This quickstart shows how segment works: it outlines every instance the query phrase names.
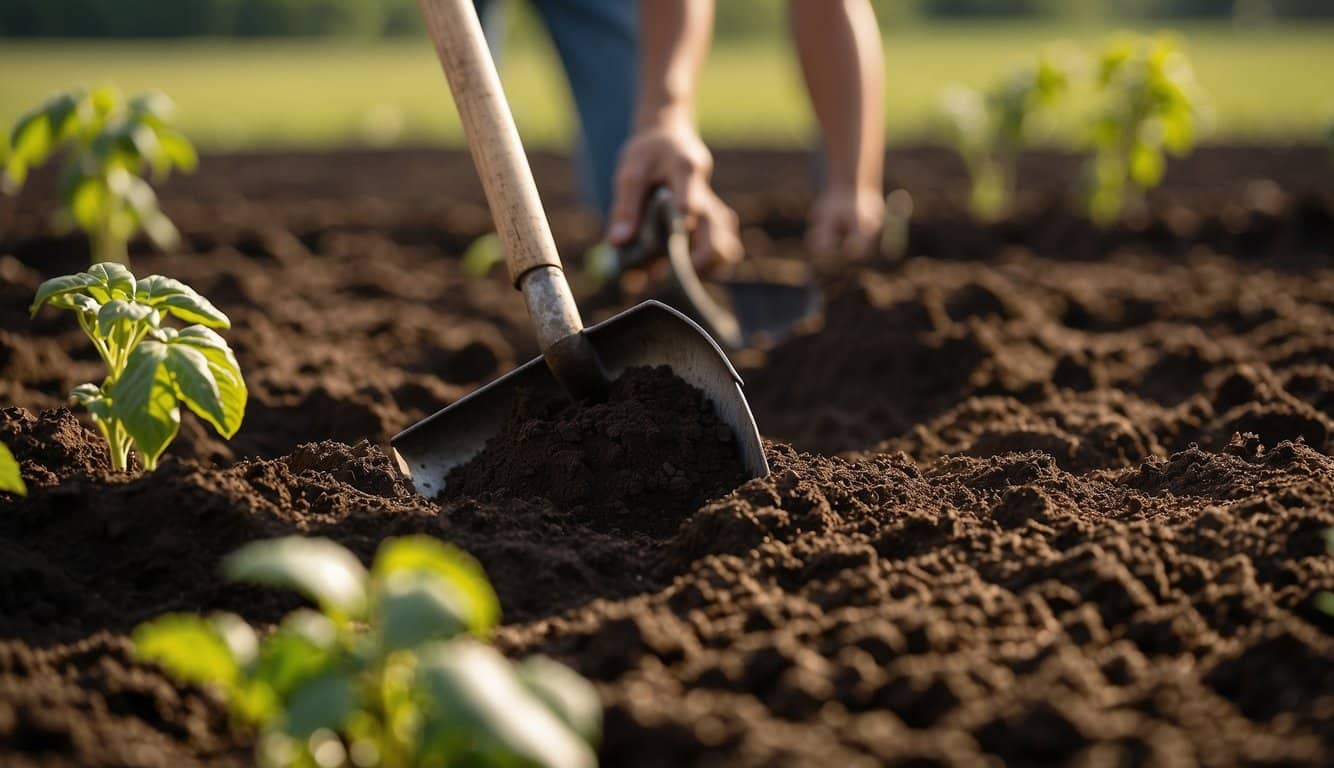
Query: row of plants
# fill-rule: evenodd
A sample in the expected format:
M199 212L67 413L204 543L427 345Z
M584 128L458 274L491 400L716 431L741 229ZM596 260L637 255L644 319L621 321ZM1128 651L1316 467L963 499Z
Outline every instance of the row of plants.
M1007 212L1016 193L1018 153L1039 137L1041 127L1059 123L1075 128L1089 154L1079 191L1086 213L1103 225L1144 207L1144 193L1162 182L1168 155L1188 154L1208 123L1207 99L1195 78L1191 64L1176 38L1162 33L1155 36L1123 35L1111 39L1094 59L1077 53L1044 54L982 90L953 85L942 97L941 116L971 176L970 209L980 218L993 219Z
M161 665L181 681L208 686L226 702L235 724L256 732L256 760L262 766L403 768L438 765L577 767L595 766L602 707L593 687L570 668L539 655L514 664L485 643L500 619L500 605L479 564L463 552L427 536L385 540L368 571L351 552L326 539L294 537L250 543L224 560L223 570L230 579L292 589L310 599L319 609L298 609L265 636L234 614L167 614L138 627L132 637L140 658ZM178 431L182 404L229 439L241 427L248 392L234 353L214 328L228 329L229 319L200 294L177 280L156 275L137 279L125 265L110 262L41 283L30 309L34 313L47 306L71 311L108 368L102 384L82 384L70 392L71 401L85 407L108 444L113 470L130 470L132 455L150 473ZM0 445L0 491L25 493L19 465L6 447ZM163 322L170 318L191 324L177 329Z
M293 537L250 543L224 560L223 569L230 579L293 589L318 607L296 610L266 633L233 614L167 614L142 625L132 635L137 654L184 682L207 686L225 701L235 725L256 733L255 759L261 766L311 768L465 765L582 768L595 765L602 713L596 689L571 669L540 655L514 663L486 644L501 615L497 597L476 560L448 545L425 536L385 540L368 571L352 553L326 539ZM18 192L33 167L64 153L56 226L86 231L95 263L85 271L41 282L29 309L33 316L46 306L70 311L107 368L101 383L83 383L69 392L70 402L83 407L107 444L112 470L152 472L178 433L183 405L229 440L241 427L249 394L236 355L219 332L230 328L230 319L195 289L162 274L137 278L126 264L128 240L140 231L166 249L178 239L144 176L163 178L173 169L193 170L197 161L192 145L169 123L170 101L157 92L126 99L113 89L79 90L56 95L18 121L4 154L4 190ZM8 448L0 444L0 492L27 494L20 466Z

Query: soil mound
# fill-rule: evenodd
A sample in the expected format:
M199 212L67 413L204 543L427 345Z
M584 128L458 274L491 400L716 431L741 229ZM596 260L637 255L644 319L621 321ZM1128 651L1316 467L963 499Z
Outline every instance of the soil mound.
M640 532L660 537L671 535L683 518L707 501L729 491L746 478L731 429L717 418L704 395L664 368L631 368L612 384L607 401L599 404L559 404L540 407L522 398L500 431L474 459L450 472L440 499L479 498L544 499L586 521L589 527Z

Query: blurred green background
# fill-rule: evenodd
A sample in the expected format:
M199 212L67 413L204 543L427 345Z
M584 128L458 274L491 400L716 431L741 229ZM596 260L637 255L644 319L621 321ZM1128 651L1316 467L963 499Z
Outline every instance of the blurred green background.
M164 89L179 103L181 127L204 148L461 143L461 134L430 44L423 38L414 0L3 0L0 13L0 121L7 125L49 93L72 85L113 83L130 92L151 87ZM1334 0L880 0L876 5L887 47L886 121L892 143L931 139L940 92L952 82L983 86L1043 48L1092 48L1117 28L1179 32L1215 107L1215 137L1315 141L1334 117L1334 94L1326 74L1334 70ZM783 0L719 0L715 43L702 84L698 113L707 139L726 144L796 145L811 141L814 129L788 39ZM530 146L563 147L575 129L560 64L525 3L511 0L503 76L520 128ZM1055 141L1073 138L1056 126Z

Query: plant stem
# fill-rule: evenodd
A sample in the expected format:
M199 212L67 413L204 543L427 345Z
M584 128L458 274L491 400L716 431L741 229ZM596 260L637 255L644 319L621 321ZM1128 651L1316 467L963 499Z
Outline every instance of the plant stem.
M127 243L124 239L116 236L111 230L109 224L103 223L97 228L89 232L92 263L113 262L124 264L129 264Z
M112 421L108 426L105 432L109 444L112 469L118 471L124 471L128 470L129 453L132 445L132 441L119 421Z

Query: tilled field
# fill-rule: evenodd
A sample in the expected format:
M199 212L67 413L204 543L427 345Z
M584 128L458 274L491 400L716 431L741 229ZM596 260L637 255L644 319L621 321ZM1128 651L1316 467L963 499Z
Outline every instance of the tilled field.
M96 436L60 404L68 387L98 377L99 362L68 315L25 313L39 280L84 266L82 243L49 235L37 204L42 184L0 207L0 397L0 437L21 460L31 496L0 500L0 765L176 766L249 764L250 746L213 697L132 660L126 632L160 611L229 609L264 623L294 606L284 595L222 582L217 561L245 541L292 533L329 536L368 558L383 537L421 531L457 542L482 560L506 611L498 642L508 652L546 651L596 681L606 704L605 765L857 765L861 764L1316 765L1334 763L1334 621L1312 605L1334 576L1322 535L1334 522L1334 167L1322 148L1212 147L1175 166L1146 218L1100 232L1064 210L1059 190L1078 170L1074 158L1036 154L1021 169L1029 192L1012 218L983 227L960 213L961 170L945 152L914 148L891 157L891 184L910 190L917 205L902 262L807 263L799 246L809 158L792 153L720 152L718 185L744 219L751 271L815 275L827 292L822 328L737 358L775 471L740 486L715 457L724 446L708 413L648 380L627 383L628 396L682 403L671 430L655 430L628 406L607 419L572 417L534 444L515 443L515 463L550 453L560 466L514 480L503 451L447 501L417 497L381 449L392 433L534 354L521 302L501 276L471 281L457 267L460 250L490 224L466 156L435 151L208 157L198 177L172 181L164 200L188 241L184 255L135 254L135 270L184 279L226 310L252 398L241 434L225 444L188 416L169 460L152 476L115 475ZM597 238L595 221L576 211L559 157L536 161L560 245L571 258ZM629 299L582 285L589 316L604 316ZM639 478L616 462L654 458Z

